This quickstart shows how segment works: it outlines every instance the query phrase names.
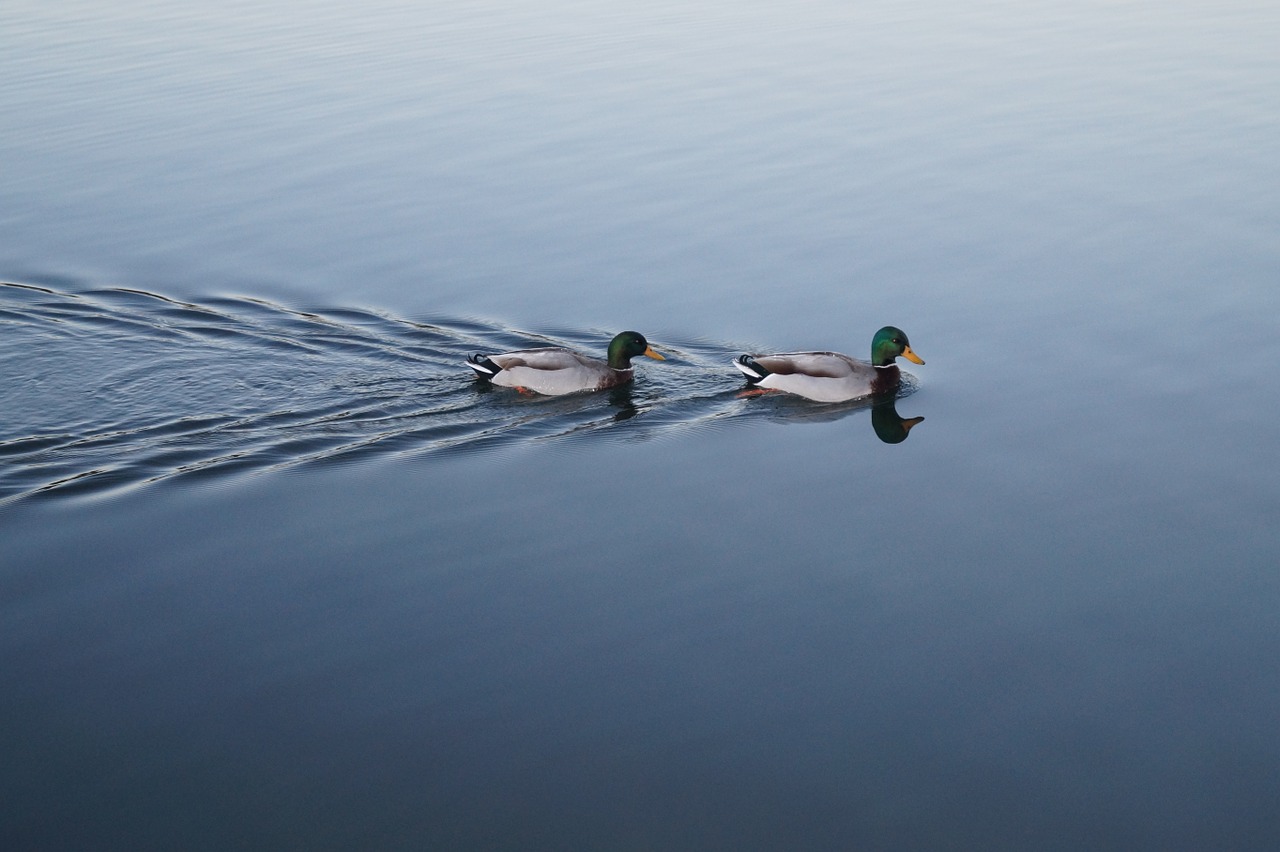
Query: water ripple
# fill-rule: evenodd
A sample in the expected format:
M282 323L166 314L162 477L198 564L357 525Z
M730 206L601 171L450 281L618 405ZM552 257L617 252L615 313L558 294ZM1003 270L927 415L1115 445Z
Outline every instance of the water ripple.
M871 408L866 402L828 407L782 397L740 399L741 384L728 364L733 355L751 347L700 339L653 340L668 360L640 367L642 375L632 387L560 398L528 397L475 382L463 363L469 353L559 344L602 353L614 331L588 329L520 330L471 318L432 317L413 321L355 308L301 311L255 297L221 296L196 304L130 288L80 290L0 282L0 505L30 498L104 493L180 477L200 478L356 461L380 455L473 452L516 443L560 440L574 436L650 437L672 431L711 427L747 417L795 421L838 418ZM890 407L872 412L877 435L890 443L899 420Z

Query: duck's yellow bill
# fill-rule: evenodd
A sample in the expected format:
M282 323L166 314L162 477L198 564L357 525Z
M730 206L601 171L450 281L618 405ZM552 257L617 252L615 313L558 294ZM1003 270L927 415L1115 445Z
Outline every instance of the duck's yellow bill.
M643 355L659 360L665 360L664 356L655 351L652 347L647 347Z
M923 416L919 416L902 420L902 426L905 433L909 433L910 430L925 419Z
M912 350L910 346L905 346L901 356L916 364L924 365L925 361L921 358Z

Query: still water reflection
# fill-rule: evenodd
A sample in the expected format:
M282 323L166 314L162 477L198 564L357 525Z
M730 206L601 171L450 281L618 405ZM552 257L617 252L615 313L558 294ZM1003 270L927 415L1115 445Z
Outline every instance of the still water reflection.
M1262 2L1085 3L553 2L195 4L8 0L0 13L0 346L0 845L7 849L1277 849L1280 752L1279 420L1280 200L1280 6ZM741 351L863 350L863 334L886 323L908 328L930 363L898 399L828 407L782 397L745 398L729 360ZM624 391L532 400L472 382L464 356L550 342L596 352L620 328L640 328L669 355Z

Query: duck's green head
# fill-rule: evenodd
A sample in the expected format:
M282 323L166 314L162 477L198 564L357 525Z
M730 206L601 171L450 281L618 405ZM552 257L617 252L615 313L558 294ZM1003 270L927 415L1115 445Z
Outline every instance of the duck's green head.
M888 366L893 364L898 356L904 357L914 363L923 365L925 362L911 349L906 333L895 327L887 326L880 329L873 338L872 347L872 365L877 366Z
M629 369L631 358L643 355L660 360L665 360L663 356L652 349L643 335L634 331L624 331L613 338L608 347L608 365L615 369Z

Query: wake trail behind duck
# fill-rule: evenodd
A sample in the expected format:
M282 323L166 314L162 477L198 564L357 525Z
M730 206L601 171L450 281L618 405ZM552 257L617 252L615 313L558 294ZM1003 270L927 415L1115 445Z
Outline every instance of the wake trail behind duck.
M513 444L587 436L636 437L723 421L750 413L735 395L742 382L727 366L741 347L707 340L654 340L668 360L641 368L633 385L604 392L558 398L528 397L477 381L465 364L470 355L550 345L602 354L613 333L603 330L523 331L469 317L409 319L353 308L299 310L253 296L224 296L193 302L131 288L79 288L0 283L0 504L31 498L105 493L183 477L207 478L354 461L389 454L418 455L475 451Z

